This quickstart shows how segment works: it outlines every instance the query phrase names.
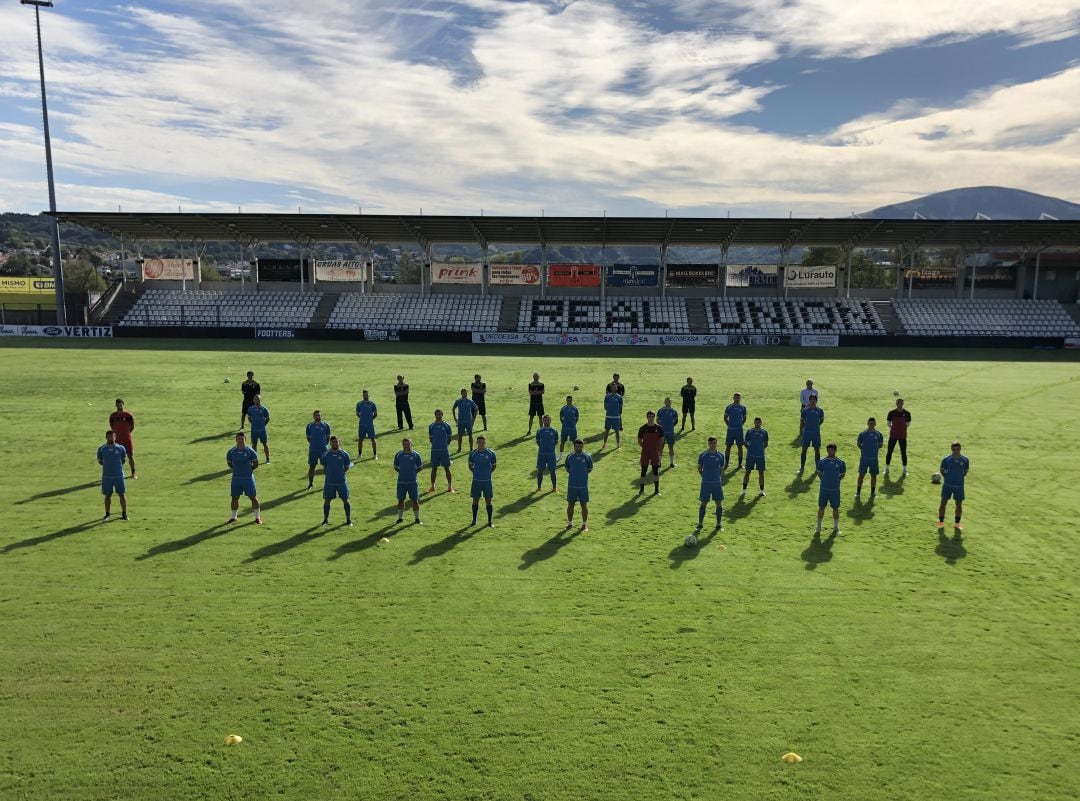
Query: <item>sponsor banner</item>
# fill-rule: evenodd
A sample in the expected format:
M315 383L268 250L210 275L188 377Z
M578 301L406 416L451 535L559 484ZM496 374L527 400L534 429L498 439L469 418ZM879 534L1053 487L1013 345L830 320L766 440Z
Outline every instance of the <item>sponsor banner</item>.
M362 260L314 260L315 277L317 281L346 282L364 282L367 278L367 264Z
M527 344L541 344L541 335L512 332L472 332L472 342L475 344L512 344L516 345Z
M548 264L548 287L599 287L601 278L601 266L592 264Z
M113 334L112 326L48 326L26 325L5 325L0 327L0 336L24 336L62 338L111 338Z
M540 285L541 265L533 264L490 264L489 269L489 283L495 285L523 285L536 286Z
M906 270L905 275L905 281L911 284L912 288L923 289L932 289L951 288L955 287L956 277L956 270L952 267L932 270L925 269L917 270Z
M302 264L302 260L298 259L270 258L256 258L258 282L301 282L302 267L307 267L306 263Z
M784 285L789 288L831 288L836 286L837 267L830 265L815 266L793 265L785 265Z
M175 281L188 280L194 280L196 260L188 259L155 259L142 259L141 272L143 280L171 280Z
M32 277L0 276L0 293L19 293L42 294L55 292L55 279L51 277Z
M659 344L663 346L691 347L698 346L726 346L728 338L726 335L712 335L686 334L680 335L666 334L661 336Z
M1068 349L1080 349L1080 338L1074 337L1067 337L1064 341L1064 347Z
M1015 268L1010 266L997 266L995 267L976 267L969 271L965 280L965 285L970 287L974 273L976 289L1008 289L1015 288L1017 279L1017 272Z
M382 329L363 329L363 335L365 340L380 341L387 341L390 337L389 331Z
M726 270L726 286L735 288L746 287L777 287L778 266L766 264L755 265L739 264L728 264Z
M800 344L805 347L839 347L839 335L802 335Z
M471 284L481 284L482 265L478 263L455 263L431 262L431 269L432 283Z
M727 335L727 345L732 346L775 346L797 344L801 344L798 337L794 337L786 335L752 335L734 334L732 335Z
M616 287L657 286L659 281L659 267L655 265L624 265L618 264L609 267L606 278L607 286Z
M717 287L719 275L719 266L715 264L708 265L702 264L683 264L675 265L669 264L666 268L666 281L669 286L676 286L691 287L695 286L710 287Z
M276 328L255 328L255 338L260 339L292 339L296 338L296 333L294 329Z

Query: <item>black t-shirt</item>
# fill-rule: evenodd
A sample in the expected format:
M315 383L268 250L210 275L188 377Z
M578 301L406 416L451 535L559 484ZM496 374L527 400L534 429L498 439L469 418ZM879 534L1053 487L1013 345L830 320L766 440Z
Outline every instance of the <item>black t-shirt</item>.
M609 394L613 392L623 396L625 395L625 386L620 382L611 381L606 387L606 392Z
M396 400L399 403L404 403L408 402L409 392L409 385L406 383L402 383L398 384L395 384L393 388Z
M482 399L486 394L486 382L473 382L471 385L473 400Z
M544 394L544 383L535 380L528 385L530 397L534 398L538 398Z
M693 385L686 385L680 389L680 394L685 403L692 404L695 402L697 387Z
M261 387L259 383L253 379L243 381L241 388L245 401L253 401L255 395L261 394Z

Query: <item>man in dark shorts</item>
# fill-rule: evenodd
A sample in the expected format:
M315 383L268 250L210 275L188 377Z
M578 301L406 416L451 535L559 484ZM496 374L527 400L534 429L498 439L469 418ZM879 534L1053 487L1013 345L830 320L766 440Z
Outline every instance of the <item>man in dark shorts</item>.
M654 486L654 495L660 495L660 481L659 472L664 435L663 428L655 422L655 412L648 411L646 424L640 427L638 433L638 442L641 448L640 466L641 470L638 496L644 493L645 480L647 472L651 468Z
M543 403L544 385L539 379L539 373L533 373L533 380L528 386L530 400L529 413L529 427L527 435L531 434L534 417L543 418L545 412Z
M697 387L693 385L693 381L692 377L687 377L685 386L681 388L680 393L682 400L682 420L680 430L684 432L687 415L690 417L692 431L696 429L695 420L695 414Z
M895 446L899 444L903 469L902 475L908 475L906 445L906 435L911 423L911 414L904 406L903 398L898 398L894 409L889 411L886 418L889 431L884 475L889 475L889 467Z
M486 408L486 383L481 380L481 375L477 373L474 377L474 382L471 384L472 398L477 407L477 414L481 417L483 424L483 430L487 431Z
M116 410L110 414L109 421L110 429L115 433L115 442L123 446L126 452L127 460L131 469L131 479L137 479L133 450L133 430L136 425L132 414L125 410L124 399L117 398L115 402Z
M409 399L409 385L405 383L403 375L397 375L397 382L393 387L395 398L395 404L397 419L397 427L399 430L403 428L403 419L407 423L409 431L413 429L413 424Z
M254 373L248 370L246 379L241 385L241 390L243 394L242 412L240 428L243 429L246 421L248 409L252 405L255 396L261 394L261 386L254 378Z

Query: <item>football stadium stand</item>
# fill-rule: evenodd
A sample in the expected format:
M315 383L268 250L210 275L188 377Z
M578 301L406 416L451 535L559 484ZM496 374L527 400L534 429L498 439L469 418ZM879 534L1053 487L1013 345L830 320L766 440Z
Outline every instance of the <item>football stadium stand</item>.
M885 327L871 301L856 299L789 299L760 297L756 298L717 298L705 299L710 334L765 334L788 335L836 334L886 335Z
M498 328L502 298L496 296L376 294L342 293L327 323L329 329L419 330L457 332L494 332Z
M122 326L256 327L305 328L310 324L322 293L291 291L257 292L211 290L185 291L174 289L152 289L144 292L121 322Z
M942 298L941 299L895 300L894 306L907 334L911 336L934 337L955 336L1022 337L1048 338L1080 336L1080 329L1058 301L1013 299L997 300Z
M524 333L570 333L689 334L691 330L687 317L685 298L608 297L603 299L579 297L554 297L542 298L530 297L521 299L518 320L518 331Z

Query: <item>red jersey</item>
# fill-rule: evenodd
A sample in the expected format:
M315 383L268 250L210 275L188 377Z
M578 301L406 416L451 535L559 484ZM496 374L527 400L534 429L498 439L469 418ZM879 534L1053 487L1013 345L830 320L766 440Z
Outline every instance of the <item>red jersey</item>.
M889 437L895 439L906 439L906 434L911 418L910 412L906 409L894 409L888 411L887 418L889 425Z
M638 437L641 447L641 464L651 464L656 465L660 464L664 433L663 428L656 424L645 424L639 428Z
M124 442L130 442L131 438L131 434L135 425L134 419L131 413L126 411L114 411L109 418L110 429L114 432L117 441Z

